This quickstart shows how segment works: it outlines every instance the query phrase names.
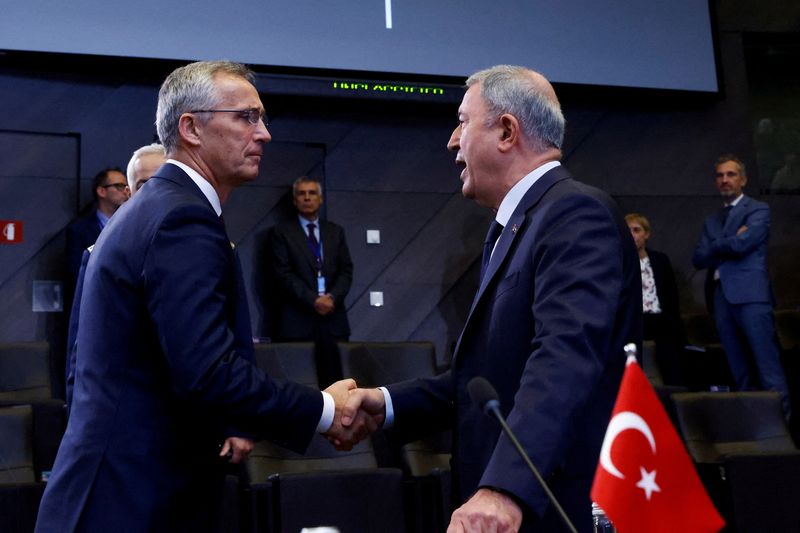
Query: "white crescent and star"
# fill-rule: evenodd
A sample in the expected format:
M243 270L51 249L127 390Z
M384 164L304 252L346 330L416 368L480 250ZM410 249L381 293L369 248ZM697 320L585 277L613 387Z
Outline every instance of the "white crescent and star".
M654 455L656 451L656 443L652 432L646 421L639 415L630 411L624 411L615 415L610 421L600 454L600 464L608 473L620 479L625 479L625 477L614 464L611 457L611 450L616 437L625 430L636 430L643 434L649 443ZM635 485L645 491L648 502L653 492L661 492L655 481L656 470L649 472L640 466L641 480Z

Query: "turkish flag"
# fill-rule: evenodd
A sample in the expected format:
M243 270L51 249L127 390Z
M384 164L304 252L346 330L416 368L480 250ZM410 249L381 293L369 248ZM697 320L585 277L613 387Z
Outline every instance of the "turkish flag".
M718 532L724 525L724 521L714 507L699 479L690 458L653 389L634 357L629 356L618 396L605 437L591 492L592 499L604 510L619 532Z

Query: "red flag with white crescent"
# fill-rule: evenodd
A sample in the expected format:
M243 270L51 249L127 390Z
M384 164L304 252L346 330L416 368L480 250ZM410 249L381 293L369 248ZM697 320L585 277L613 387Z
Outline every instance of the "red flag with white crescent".
M713 505L699 479L691 460L652 387L634 357L629 357L618 396L605 437L590 496L605 512L620 533L628 533L646 531L653 533L694 532L717 532L724 526L724 522Z

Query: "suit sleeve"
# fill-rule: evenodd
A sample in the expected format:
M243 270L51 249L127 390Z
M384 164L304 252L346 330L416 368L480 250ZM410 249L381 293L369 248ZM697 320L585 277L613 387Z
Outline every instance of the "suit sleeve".
M712 239L710 235L710 219L707 219L704 223L703 233L695 247L692 258L693 266L697 269L717 268L718 262L712 246Z
M276 281L280 284L283 293L292 300L301 304L309 309L313 310L315 301L318 295L315 287L310 286L302 277L299 270L295 267L293 258L296 254L291 242L283 228L277 227L270 237L270 246L272 265Z
M619 310L622 301L636 302L634 290L641 296L641 287L635 282L639 275L623 265L623 256L634 257L633 243L629 238L624 242L621 228L607 205L593 198L581 195L568 195L540 207L545 210L537 234L527 240L529 249L519 248L514 254L524 254L534 281L530 304L535 325L528 358L520 378L520 384L506 420L546 479L560 468L570 448L582 445L574 441L575 425L598 422L584 418L588 402L595 398L599 388L617 386L605 369L609 365L621 369L624 355L613 347L621 318L634 314L636 310ZM547 500L542 489L526 469L510 440L501 433L480 481L480 486L493 487L514 495L541 515ZM631 247L629 253L623 251L623 246Z
M227 299L236 297L235 265L228 240L221 225L212 212L205 207L191 206L178 209L166 215L147 250L143 269L145 298L165 357L172 386L177 396L229 419L239 428L298 451L304 451L315 432L322 410L322 398L319 391L292 383L275 382L237 353L235 339L225 311Z
M712 243L712 248L715 255L722 260L739 258L749 254L768 239L770 222L770 209L764 204L759 204L746 215L741 225L748 227L743 233L723 236Z

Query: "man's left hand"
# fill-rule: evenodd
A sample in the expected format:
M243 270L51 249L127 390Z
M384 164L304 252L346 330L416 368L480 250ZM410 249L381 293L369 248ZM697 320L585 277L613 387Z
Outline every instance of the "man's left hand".
M486 488L480 488L468 501L454 512L446 533L472 533L493 532L502 533L506 532L513 533L518 531L522 522L522 511L516 502L510 497L502 493Z
M314 304L315 311L320 315L325 316L333 312L335 308L335 304L332 295L328 294L324 294L317 297Z
M247 459L254 446L254 442L249 439L238 437L228 437L224 442L221 450L219 456L224 457L231 451L230 463L237 464Z

